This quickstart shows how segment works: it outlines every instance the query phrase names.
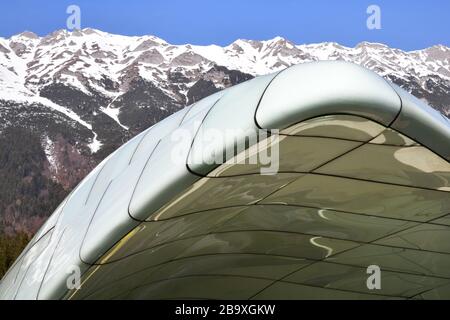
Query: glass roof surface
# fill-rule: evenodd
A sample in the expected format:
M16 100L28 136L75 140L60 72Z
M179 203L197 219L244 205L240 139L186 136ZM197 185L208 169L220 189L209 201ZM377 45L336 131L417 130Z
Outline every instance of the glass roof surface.
M84 276L83 290L69 292L65 298L82 299L145 299L327 299L409 299L450 298L450 189L450 164L434 153L405 136L369 120L352 116L335 115L309 120L285 129L280 140L280 172L272 175L259 175L261 165L225 164L201 179L139 224L92 266ZM370 290L366 285L369 265L378 265L382 271L382 286L380 290Z

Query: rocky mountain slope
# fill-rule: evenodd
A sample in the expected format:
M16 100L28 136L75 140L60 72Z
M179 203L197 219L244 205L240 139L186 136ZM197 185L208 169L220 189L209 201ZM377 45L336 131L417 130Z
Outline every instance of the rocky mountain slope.
M92 28L71 32L60 30L41 38L29 31L5 39L0 37L0 174L0 232L13 233L19 229L32 233L70 189L104 157L128 139L177 110L212 93L256 76L280 70L294 64L322 60L342 60L354 62L374 71L423 99L446 116L450 116L450 48L440 45L420 50L408 52L373 43L361 43L352 49L333 43L298 45L279 37L266 41L238 40L225 47L216 46L174 45L154 36L131 37L109 34Z

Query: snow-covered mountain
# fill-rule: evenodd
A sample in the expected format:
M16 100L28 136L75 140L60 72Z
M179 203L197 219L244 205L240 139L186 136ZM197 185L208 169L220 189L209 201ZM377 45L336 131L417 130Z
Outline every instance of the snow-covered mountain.
M102 121L108 124L112 121L119 131L132 129L134 133L153 123L160 116L152 116L153 113L169 113L211 92L254 76L277 71L293 64L321 60L344 60L358 63L403 86L423 98L446 114L449 114L448 92L450 80L450 48L439 45L422 50L407 52L380 44L362 42L353 49L333 43L298 45L280 37L265 41L238 40L225 47L216 46L172 45L154 36L131 37L111 34L92 29L71 32L60 30L44 37L39 37L31 32L25 32L6 39L0 38L0 100L42 106L72 121L91 132L89 148L93 153L109 140L107 132L97 132L93 127ZM137 90L143 94L140 100L126 95ZM142 121L142 115L151 118L151 122ZM70 96L76 101L68 101Z
M0 37L0 145L14 145L18 136L25 140L17 145L27 149L26 141L35 141L40 145L41 163L29 172L22 172L20 179L39 175L67 191L78 181L100 160L119 145L144 129L179 109L216 91L260 75L280 70L294 64L320 60L342 60L355 62L402 86L446 115L450 117L450 48L440 45L420 50L407 52L380 44L363 42L352 48L333 43L297 45L280 37L264 41L238 40L226 46L173 45L155 36L127 36L115 35L92 29L69 32L62 29L42 38L29 31L5 39ZM23 209L12 199L0 198L0 214L16 215ZM46 183L47 193L50 182Z
M381 44L364 42L351 49L331 42L317 44L297 45L280 37L265 41L245 40L240 39L225 47L216 46L172 45L161 39L154 36L131 37L111 34L92 29L84 29L80 31L69 32L62 29L44 37L39 37L31 32L25 32L7 39L0 38L0 83L2 91L1 98L16 99L38 96L44 87L61 83L88 95L96 93L112 99L128 91L131 82L139 77L153 84L176 101L184 103L188 100L188 91L201 77L201 75L215 66L223 66L230 70L236 70L255 76L277 71L293 64L321 60L342 60L354 62L373 70L383 76L393 77L407 81L413 80L421 85L426 91L433 92L427 83L438 79L450 82L450 48L440 45L422 50L407 52ZM218 88L224 85L220 77L209 77Z

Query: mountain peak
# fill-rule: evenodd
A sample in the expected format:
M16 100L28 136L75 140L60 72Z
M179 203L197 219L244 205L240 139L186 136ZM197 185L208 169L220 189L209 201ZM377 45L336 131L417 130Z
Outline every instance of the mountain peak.
M385 44L373 42L363 41L359 43L354 47L357 48L390 48Z
M287 42L289 41L285 38L280 36L275 36L275 37L271 39L265 40L265 42Z
M424 49L427 51L434 51L449 52L450 50L450 48L441 44L436 44L438 45L435 45L431 47Z
M30 39L38 39L39 37L38 35L33 32L29 31L25 31L21 33L16 36Z
M83 28L81 31L82 33L87 35L92 34L98 34L105 33L101 31L93 28Z

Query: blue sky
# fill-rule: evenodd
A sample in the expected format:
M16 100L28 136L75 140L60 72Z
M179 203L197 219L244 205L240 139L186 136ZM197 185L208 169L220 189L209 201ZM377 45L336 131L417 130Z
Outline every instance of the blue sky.
M308 1L292 0L267 1L263 0L192 0L188 1L176 0L141 0L111 0L107 1L91 0L52 1L48 0L33 1L15 0L9 1L5 0L0 2L0 36L5 37L27 30L43 35L65 27L67 18L66 9L69 4L77 4L81 9L81 27L91 27L114 33L129 35L153 34L175 44L185 43L226 45L239 38L262 40L282 36L298 44L328 41L333 41L349 46L353 46L362 41L379 42L407 50L419 49L436 44L450 45L450 0L409 1L403 0L345 0L341 1L321 0ZM372 4L378 5L381 10L381 30L370 30L366 27L367 7Z

